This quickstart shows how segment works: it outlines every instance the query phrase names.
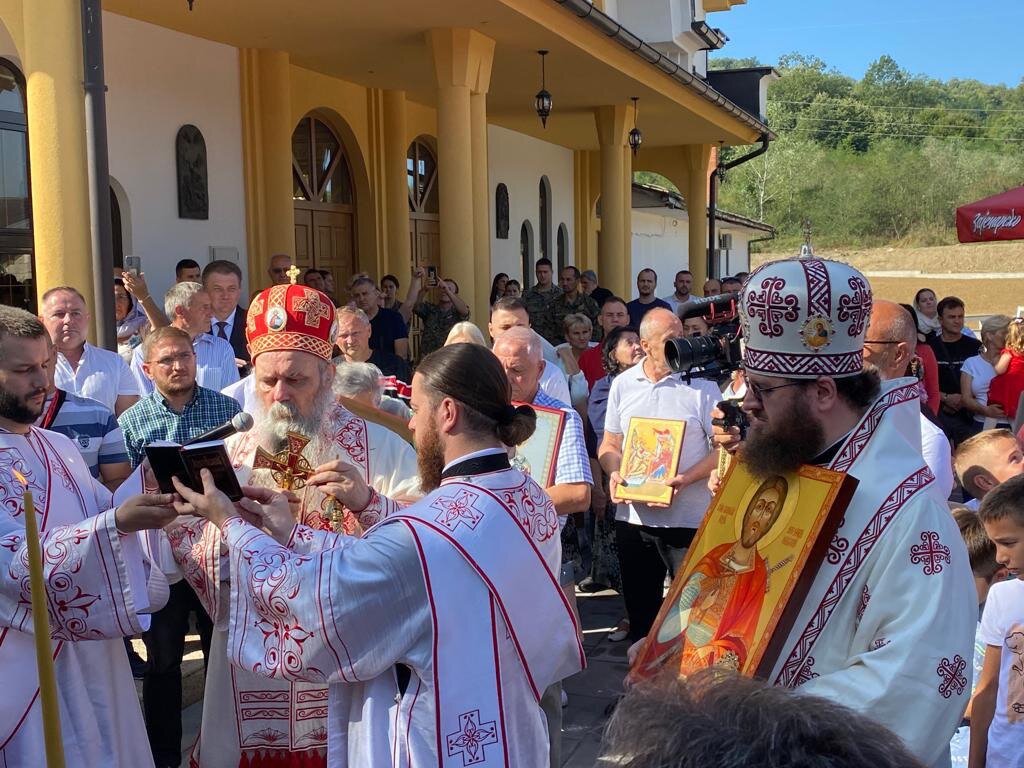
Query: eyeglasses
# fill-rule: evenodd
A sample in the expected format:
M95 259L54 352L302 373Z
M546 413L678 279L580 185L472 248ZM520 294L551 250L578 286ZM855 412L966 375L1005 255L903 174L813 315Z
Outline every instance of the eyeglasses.
M753 395L756 400L763 403L765 396L777 390L789 387L805 385L810 382L804 381L794 381L769 387L763 387L747 379L747 390Z
M150 361L150 364L155 364L165 368L171 368L177 363L185 364L194 357L194 353L190 352L172 356L163 357L154 361Z

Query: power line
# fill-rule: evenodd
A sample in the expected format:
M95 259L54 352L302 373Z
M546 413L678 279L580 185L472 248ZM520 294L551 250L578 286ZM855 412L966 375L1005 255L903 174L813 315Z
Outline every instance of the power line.
M854 126L858 125L884 127L885 123L882 121L870 119L820 117L801 115L798 119L798 124L810 121L821 123L835 123ZM984 128L984 126L974 125L941 125L930 123L908 123L898 122L893 125L898 129L916 128L955 131L971 128ZM996 139L1013 137L997 135L988 135L974 138L989 138ZM934 134L940 136L943 134Z
M825 127L819 130L812 128L795 128L785 133L802 133L814 135L850 135L886 138L929 138L940 140L988 141L995 143L1003 142L1024 143L1024 138L999 138L944 135L938 135L927 133L916 134L912 133L895 133L873 132Z
M907 111L922 111L931 110L965 112L990 112L1024 114L1024 109L994 108L975 108L939 106L931 107L915 107L899 105L864 104L859 102L852 102L860 106L875 109L885 109ZM809 106L821 102L793 101L768 98L768 104L781 104Z

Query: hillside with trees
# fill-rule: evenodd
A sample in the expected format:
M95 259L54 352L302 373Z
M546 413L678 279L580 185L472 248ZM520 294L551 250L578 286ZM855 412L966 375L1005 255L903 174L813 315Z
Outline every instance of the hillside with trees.
M802 240L803 220L811 220L816 244L856 248L884 245L938 245L956 242L953 213L956 206L1024 183L1024 79L1014 88L968 80L940 81L906 72L890 56L881 56L859 81L837 72L820 59L790 53L774 65L782 76L768 90L768 123L777 136L768 153L729 172L720 188L720 207L765 221L777 227L780 239L771 248L789 248ZM718 58L711 61L712 68L760 66L755 60ZM750 147L727 148L723 154L726 160L750 151Z

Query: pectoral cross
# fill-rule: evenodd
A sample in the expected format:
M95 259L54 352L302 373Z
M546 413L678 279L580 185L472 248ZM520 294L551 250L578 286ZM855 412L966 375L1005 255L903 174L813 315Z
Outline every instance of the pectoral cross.
M300 490L305 487L305 481L312 473L312 468L306 458L302 455L302 451L309 442L310 438L289 431L286 436L287 444L286 449L274 455L261 447L257 447L253 465L254 469L269 469L275 483L282 489L291 491Z
M301 270L293 263L286 272L291 284L295 285L300 274L301 274Z

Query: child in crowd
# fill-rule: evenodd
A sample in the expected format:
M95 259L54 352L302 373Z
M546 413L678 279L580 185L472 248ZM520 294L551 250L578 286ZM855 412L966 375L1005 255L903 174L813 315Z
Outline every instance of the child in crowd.
M990 383L988 403L1001 405L1008 418L1012 423L1016 417L1019 400L1024 388L1024 318L1015 318L1008 326L1005 345L994 367L996 375Z
M985 496L978 513L987 534L995 546L997 562L1008 570L1011 579L991 585L983 612L978 636L986 645L983 667L971 704L970 768L1024 768L1024 630L1024 475L1007 480Z
M1017 438L1009 431L1002 428L984 431L966 440L959 445L954 456L954 467L963 489L975 497L964 506L976 510L984 497L1002 482L1024 472L1024 456Z
M973 680L975 687L978 683L982 671L986 645L980 635L981 630L980 619L989 591L994 583L1004 580L1007 574L1007 569L997 563L995 555L995 546L988 537L977 513L962 507L952 511L966 546L978 596L979 612L979 623L975 641L973 660ZM950 747L952 765L968 766L970 725L964 725L954 734ZM968 724L971 720L971 703L968 704L964 719Z

